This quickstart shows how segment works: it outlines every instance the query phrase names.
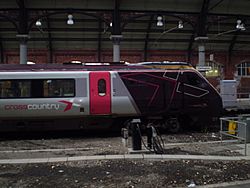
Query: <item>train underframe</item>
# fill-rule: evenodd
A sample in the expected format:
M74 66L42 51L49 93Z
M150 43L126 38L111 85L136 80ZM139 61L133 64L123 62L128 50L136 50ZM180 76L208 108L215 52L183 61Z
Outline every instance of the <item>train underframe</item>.
M141 121L142 127L147 127L145 126L151 125L171 133L177 133L181 131L199 129L204 129L210 125L216 123L216 118L211 118L211 117L190 115L181 114L175 115L176 114L172 114L165 116L146 116L136 117L138 116L130 117L114 117L108 116L78 117L60 118L62 117L48 118L28 118L30 119L25 118L11 119L12 120L6 119L0 120L0 125L1 129L0 132L17 131L38 131L71 130L104 130L119 131L123 127L127 126L127 123L133 119L140 119Z

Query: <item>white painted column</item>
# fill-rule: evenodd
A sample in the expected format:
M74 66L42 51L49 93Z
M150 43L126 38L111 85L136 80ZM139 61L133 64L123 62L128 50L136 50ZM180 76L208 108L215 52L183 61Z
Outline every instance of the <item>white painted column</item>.
M29 36L27 35L17 35L17 39L18 37L20 42L19 49L20 47L20 55L19 53L20 57L20 64L27 64L27 44Z
M112 40L113 44L113 62L120 62L120 42L122 38L122 35L111 35L110 38Z
M205 46L202 42L201 44L199 44L198 48L198 52L199 54L198 53L199 60L198 65L201 66L205 66Z

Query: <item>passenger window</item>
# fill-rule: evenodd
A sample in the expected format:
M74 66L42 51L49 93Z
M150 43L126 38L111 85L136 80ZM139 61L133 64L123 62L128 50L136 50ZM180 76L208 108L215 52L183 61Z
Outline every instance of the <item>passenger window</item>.
M43 79L44 97L72 97L75 95L74 92L74 80L68 79L70 80L64 79L49 79L48 80L44 80Z
M106 81L104 79L100 79L99 81L98 79L98 92L99 96L105 96L106 94Z
M30 81L24 80L3 80L1 81L0 82L0 98L25 98L30 97L30 90L31 86Z
M0 80L0 98L43 98L50 97L48 98L55 97L74 97L75 95L75 80L73 79L48 79L44 80L40 79L24 80L20 80L17 79L13 80Z

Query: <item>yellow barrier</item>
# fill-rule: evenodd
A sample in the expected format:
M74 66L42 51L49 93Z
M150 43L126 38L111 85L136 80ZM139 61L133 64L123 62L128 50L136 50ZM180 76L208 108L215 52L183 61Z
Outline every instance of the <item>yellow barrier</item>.
M231 120L230 119L228 126L228 134L236 135L236 133L237 125L235 121Z

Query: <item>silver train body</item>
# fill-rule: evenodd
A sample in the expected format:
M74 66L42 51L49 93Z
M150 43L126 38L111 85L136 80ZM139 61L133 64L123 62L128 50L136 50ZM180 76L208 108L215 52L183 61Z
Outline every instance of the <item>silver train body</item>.
M190 121L197 121L205 117L209 114L214 117L217 117L222 106L220 97L217 91L193 68L185 65L181 69L178 65L167 70L154 68L146 68L142 66L122 66L110 67L104 66L94 67L51 65L21 65L17 66L11 65L0 65L0 131L27 130L41 130L92 129L118 128L129 119L134 118L140 118L147 123L152 120L163 126L168 125L170 121L175 132L179 127L177 120ZM204 121L208 121L206 117Z
M88 128L86 129L104 128L109 127L112 122L113 124L113 117L118 117L138 116L140 113L133 99L117 73L118 72L112 71L104 72L110 77L111 81L109 86L110 90L105 95L111 98L107 100L94 91L91 91L93 95L91 99L90 84L90 71L53 71L27 72L2 72L0 75L0 80L4 81L15 80L44 80L48 82L55 80L72 80L74 83L74 93L64 93L62 95L44 98L36 97L38 98L14 97L8 97L0 99L0 119L1 131L24 130L46 130L69 129ZM99 73L95 73L92 77ZM13 90L17 90L17 88L13 88ZM107 110L106 107L110 105Z

